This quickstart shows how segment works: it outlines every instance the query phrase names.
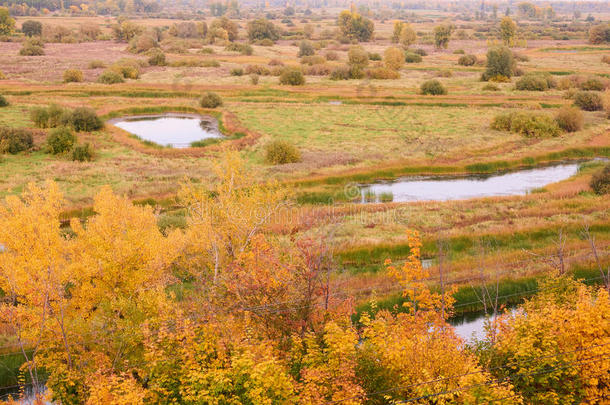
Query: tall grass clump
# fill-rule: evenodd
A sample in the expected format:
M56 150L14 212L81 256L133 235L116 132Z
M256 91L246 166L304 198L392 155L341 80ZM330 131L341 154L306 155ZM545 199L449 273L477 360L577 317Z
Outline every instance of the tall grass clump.
M301 154L299 150L293 145L285 141L278 140L268 143L265 147L265 159L267 163L276 165L279 164L295 163L301 161Z

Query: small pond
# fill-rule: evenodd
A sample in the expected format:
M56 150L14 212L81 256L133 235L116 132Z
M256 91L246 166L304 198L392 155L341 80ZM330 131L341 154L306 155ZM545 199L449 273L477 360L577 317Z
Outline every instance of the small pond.
M114 119L108 122L138 137L143 140L152 142L159 145L177 148L185 148L190 147L193 142L200 141L211 138L219 138L223 136L218 127L218 123L215 118L208 116L203 116L192 114L179 114L169 113L158 115L146 115L132 116Z
M523 170L501 174L453 177L412 177L364 185L360 187L362 203L371 202L383 202L436 201L457 200L483 197L524 195L544 186L570 178L578 172L580 163L567 163L546 167Z

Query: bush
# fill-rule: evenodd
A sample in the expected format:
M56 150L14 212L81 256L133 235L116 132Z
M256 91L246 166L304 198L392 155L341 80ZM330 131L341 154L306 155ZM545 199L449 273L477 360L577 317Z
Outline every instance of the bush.
M42 25L43 24L38 21L31 20L27 20L23 22L21 29L24 35L29 36L27 37L40 36L42 33Z
M368 59L372 61L380 61L382 60L382 56L378 53L368 53Z
M300 59L301 64L313 65L322 64L326 63L326 59L324 57L317 55L313 55L309 56L305 56Z
M83 144L75 146L72 151L72 160L82 162L88 161L92 161L94 157L94 148L88 143Z
M469 54L468 55L464 55L459 58L457 64L463 66L472 66L476 64L477 63L477 59L475 55Z
M152 35L148 34L144 34L136 37L131 40L129 44L128 50L133 53L141 53L146 52L152 49L160 47L157 41Z
M339 56L337 52L331 51L329 51L325 53L325 58L329 61L335 61L339 59Z
M99 60L93 60L89 62L88 67L90 69L106 68L106 64L103 61Z
M602 58L602 63L610 64L610 55L604 55Z
M421 94L426 95L442 95L447 94L447 91L440 81L434 79L425 82L421 85L420 90L421 90Z
M103 128L103 123L94 110L86 107L79 107L69 112L64 113L61 118L61 124L72 127L76 131L94 131Z
M107 70L98 76L97 82L105 84L110 84L123 83L124 79L122 75L113 70Z
M234 52L238 52L244 55L252 55L253 53L253 49L251 45L238 43L233 42L233 43L228 44L225 48L225 50Z
M514 59L513 54L509 48L503 46L501 47L491 48L487 53L486 71L482 74L482 80L486 81L490 80L501 81L497 78L509 78L513 76L516 66Z
M419 63L422 61L422 57L419 54L408 52L406 53L405 54L405 62L408 63Z
M538 74L528 74L520 78L519 78L515 84L515 88L518 90L535 91L545 91L550 88L549 83L552 82L552 78L550 79L542 75Z
M331 73L329 78L332 80L349 80L351 76L351 69L347 66L339 66L334 69Z
M5 107L9 105L9 101L4 97L6 96L0 95L0 107Z
M0 127L0 153L5 153L14 154L31 149L33 146L33 139L32 132L26 129L20 129L5 127Z
M241 76L244 74L244 70L240 67L236 68L234 68L230 70L230 75L233 76Z
M483 86L482 90L485 91L499 91L500 89L498 86L492 83L489 83L484 86Z
M514 112L507 114L501 114L495 117L491 125L491 129L510 131L528 137L553 137L559 135L561 131L556 121L547 115L522 112Z
M83 74L81 70L77 69L68 69L64 71L63 75L63 79L64 83L75 82L82 82L84 78L83 79Z
M223 102L221 98L217 93L211 92L207 92L202 95L200 102L201 107L206 108L216 108L220 106L222 106Z
M255 73L251 73L253 74L250 74L250 78L251 84L256 85L259 83L259 75Z
M167 64L166 57L165 53L159 49L155 48L149 52L149 56L148 61L149 65L154 66L164 66Z
M279 83L283 85L294 85L292 86L301 85L305 85L305 78L301 70L290 68L288 68L283 70L281 74L280 73Z
M383 67L379 67L377 68L372 68L365 71L366 76L371 79L378 79L382 80L393 79L400 79L400 73L395 70Z
M437 71L435 74L436 77L440 77L449 78L453 76L452 71L448 69L444 69Z
M123 76L123 78L130 79L138 79L140 71L140 68L138 62L133 60L122 60L110 66L109 70L114 71L119 74Z
M593 191L598 195L602 195L610 193L610 164L606 164L606 166L601 170L595 173L591 178L590 185Z
M40 128L53 128L61 125L63 116L67 113L67 110L55 104L52 104L47 107L37 107L31 110L30 117L36 126Z
M76 142L76 137L69 128L65 127L60 127L51 131L47 137L46 143L47 141L48 152L55 155L59 154L64 153L72 149L72 148Z
M573 107L563 107L556 113L555 119L560 128L567 132L574 132L579 130L583 128L584 122L584 117L583 113L579 110Z
M284 66L284 64L281 60L275 59L271 59L268 64L270 66Z
M579 85L581 86L579 86L581 90L590 91L602 91L606 88L604 84L601 80L597 78L591 77L586 80Z
M424 49L418 48L416 49L414 49L413 52L414 53L418 55L423 57L428 55L426 51Z
M304 74L306 75L319 76L323 76L327 75L331 73L331 68L329 65L325 64L316 64L318 65L309 66L305 68Z
M21 49L20 48L19 54L22 56L40 56L44 55L44 50L42 46L29 43L26 41Z
M598 93L594 92L586 91L580 91L575 94L574 99L574 105L585 111L598 111L603 109L603 101L601 97Z
M2 80L6 79L6 75L1 71L0 72L0 80Z
M247 65L246 68L245 73L248 74L257 74L263 76L267 76L271 74L271 71L267 67L260 65Z
M285 141L277 140L270 143L266 145L265 150L265 159L267 163L276 165L279 164L295 163L301 161L301 153L291 144Z
M313 55L315 54L315 50L313 45L310 41L306 40L304 40L300 42L299 47L298 57L309 56Z

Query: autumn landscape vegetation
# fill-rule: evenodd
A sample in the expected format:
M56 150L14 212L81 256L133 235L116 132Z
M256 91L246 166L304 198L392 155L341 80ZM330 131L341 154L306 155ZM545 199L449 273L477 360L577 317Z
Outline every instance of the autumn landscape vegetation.
M503 1L250 1L86 0L0 0L0 402L25 404L608 404L610 395L610 8L604 1L507 2ZM215 134L177 147L119 127L121 123L167 118L199 121L200 131ZM519 182L564 170L571 172L529 189ZM439 197L405 198L400 187L405 180L416 197L426 184ZM519 191L489 192L487 180L505 189L512 181ZM480 194L451 196L481 186ZM159 130L171 138L182 128Z

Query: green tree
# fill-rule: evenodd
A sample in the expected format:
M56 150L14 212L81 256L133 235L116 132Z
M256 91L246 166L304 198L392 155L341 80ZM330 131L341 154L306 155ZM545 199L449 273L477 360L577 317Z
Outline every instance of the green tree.
M515 64L514 58L511 51L508 47L502 46L489 49L487 53L487 68L483 75L483 80L486 80L502 78L509 78L514 74Z
M506 16L502 18L500 25L500 31L501 37L505 45L509 46L513 44L516 33L516 25L510 17Z
M366 18L355 12L344 10L339 14L338 23L339 27L343 36L363 42L370 40L372 38L374 30L374 24L371 20Z
M452 24L446 23L448 24L444 24L434 27L434 33L435 47L438 49L444 48L445 49L447 48L454 28Z
M28 20L22 23L21 31L28 37L36 36L40 36L42 32L42 24L38 21L30 20Z
M11 17L7 8L0 7L0 35L9 35L13 32L15 25L15 20Z
M248 38L252 41L267 39L274 41L276 41L280 36L279 32L275 25L270 21L264 18L256 19L248 22L247 28L248 34Z

